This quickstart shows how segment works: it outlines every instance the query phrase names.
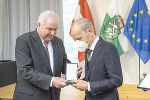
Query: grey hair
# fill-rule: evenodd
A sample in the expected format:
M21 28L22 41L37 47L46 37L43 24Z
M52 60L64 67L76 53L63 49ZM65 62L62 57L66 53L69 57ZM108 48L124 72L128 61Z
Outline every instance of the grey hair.
M93 32L94 30L93 26L91 22L91 21L85 18L80 18L76 20L73 22L73 26L74 25L76 24L80 26L81 30L85 31L86 33L87 29L91 28Z
M46 20L51 16L55 16L59 22L59 18L56 13L50 10L47 10L43 12L39 15L38 20L38 22L42 24L45 23Z

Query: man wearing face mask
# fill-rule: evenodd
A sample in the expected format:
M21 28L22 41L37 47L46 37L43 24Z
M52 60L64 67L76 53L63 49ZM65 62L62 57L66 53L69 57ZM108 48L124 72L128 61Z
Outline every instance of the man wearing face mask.
M75 41L78 51L83 52L85 51L86 56L85 63L85 76L84 80L77 80L72 86L82 91L85 91L85 100L119 100L119 97L117 87L121 86L123 81L122 72L119 55L118 56L118 52L115 46L112 44L103 40L104 39L100 38L94 34L93 27L91 23L88 19L81 18L81 19L76 20L73 24L71 28L71 36Z
M18 72L18 76L15 90L13 100L60 100L60 88L62 88L66 86L67 85L65 80L61 78L61 73L65 74L66 66L65 66L67 62L71 62L67 59L67 57L62 40L55 36L58 28L58 20L59 22L57 15L52 11L45 11L40 14L40 15L37 22L37 29L31 32L26 33L18 37L16 41L16 46L15 53L16 61ZM82 71L79 71L78 75L80 75ZM80 67L77 68L80 69Z

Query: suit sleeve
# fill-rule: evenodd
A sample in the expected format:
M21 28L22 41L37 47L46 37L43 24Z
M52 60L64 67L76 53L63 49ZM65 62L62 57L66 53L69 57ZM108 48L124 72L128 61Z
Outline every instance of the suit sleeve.
M17 37L16 44L15 53L17 68L19 72L20 74L21 72L21 76L17 76L20 77L25 80L43 89L48 90L50 86L50 81L51 83L52 76L39 72L34 68L33 60L31 55L30 48L28 42L28 38L19 37L18 39Z
M120 58L117 50L115 46L111 45L109 45L108 48L102 48L105 49L103 54L105 55L103 55L104 59L103 58L106 69L107 77L109 77L103 80L99 81L90 82L91 93L96 94L100 94L107 91L108 90L114 89L122 85L123 79L122 75L122 71L120 62Z

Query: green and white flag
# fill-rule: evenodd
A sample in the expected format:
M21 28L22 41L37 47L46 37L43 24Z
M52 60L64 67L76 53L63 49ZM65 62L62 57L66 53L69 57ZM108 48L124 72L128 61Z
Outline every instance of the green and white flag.
M124 27L125 26L124 23L123 17L120 4L120 0L111 0L111 2L105 16L102 27L100 33L100 37L101 37L106 41L110 42L115 45L118 50L119 54L120 55L121 55L128 50L128 41L126 37L125 37L123 33Z

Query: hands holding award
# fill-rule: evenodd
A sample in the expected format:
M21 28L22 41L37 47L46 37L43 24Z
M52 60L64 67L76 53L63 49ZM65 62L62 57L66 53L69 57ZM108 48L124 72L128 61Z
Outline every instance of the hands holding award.
M67 63L66 66L66 80L62 79L64 78L58 77L53 77L52 86L55 86L57 88L62 88L66 86L71 84L71 85L75 84L76 81L79 75L80 76L82 73L82 67L80 67L82 66L78 67L77 63Z
M83 80L78 79L78 75L79 77L82 73L82 67L80 66L78 67L77 63L67 63L66 68L66 80L63 79L59 77L54 77L53 80L53 86L55 86L57 88L62 88L68 85L71 85L77 89L80 89L78 90L82 91L88 90L88 82L87 82Z
M80 66L79 68L78 65L75 63L67 63L66 72L66 84L69 85L71 84L72 86L82 91L88 90L88 83L87 82L82 80L79 80L76 78L82 74L82 67Z

